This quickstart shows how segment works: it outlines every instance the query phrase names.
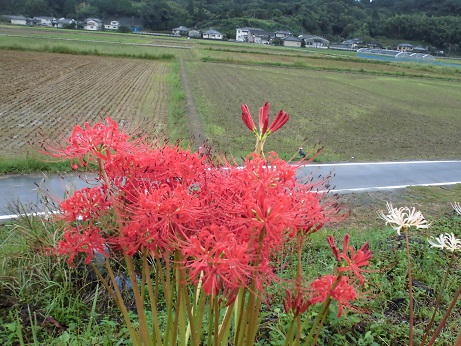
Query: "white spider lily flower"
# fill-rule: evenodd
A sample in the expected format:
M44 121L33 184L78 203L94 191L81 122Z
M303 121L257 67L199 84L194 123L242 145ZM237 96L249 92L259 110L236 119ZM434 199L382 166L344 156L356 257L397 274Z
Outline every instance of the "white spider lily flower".
M458 202L451 203L452 206L455 211L460 215L461 215L461 206L459 202Z
M378 216L382 219L388 224L392 226L392 228L396 230L399 236L402 228L409 228L413 226L418 229L426 229L430 225L424 217L420 211L416 211L415 208L402 207L400 208L394 208L390 202L387 202L388 215L381 211L377 212Z
M436 238L428 239L429 244L433 247L442 249L442 250L446 249L452 252L457 251L461 251L461 239L456 238L454 234L452 233L444 233L446 234L441 234Z

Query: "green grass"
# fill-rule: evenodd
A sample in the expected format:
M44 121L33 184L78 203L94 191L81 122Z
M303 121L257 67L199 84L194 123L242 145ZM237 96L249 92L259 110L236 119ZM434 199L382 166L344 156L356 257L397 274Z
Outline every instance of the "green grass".
M80 261L71 269L64 260L46 251L59 239L59 223L49 223L37 218L22 218L14 223L0 226L0 296L3 304L0 308L0 344L5 345L17 345L21 339L26 344L32 344L35 337L39 344L56 345L70 344L75 345L129 345L127 330L123 325L113 303L101 285L97 286L92 273ZM389 227L381 226L363 230L326 227L311 237L303 254L302 263L306 277L313 279L330 272L334 265L334 259L325 237L332 234L339 243L346 232L351 234L351 246L358 247L368 241L373 254L369 272L365 273L366 283L364 291L354 304L357 312L347 312L343 318L338 319L336 304L332 306L329 318L321 336L320 344L333 346L352 345L408 345L408 301L404 241ZM438 291L440 282L448 263L448 255L436 249L430 249L425 237L436 236L443 232L453 232L461 237L461 218L449 210L432 216L429 231L412 233L411 247L414 279L418 281L420 286L415 288L416 341L420 338L425 324L430 317ZM270 304L263 305L266 317L261 326L259 335L260 345L282 345L284 326L289 320L283 309L282 300L284 292L273 286ZM448 345L453 344L460 327L461 310L458 304L438 340L437 345ZM440 319L461 281L459 270L453 270L436 322ZM281 273L282 277L289 279L296 267L296 258L281 256L286 266ZM436 197L449 200L453 195L452 190L444 193L437 193ZM419 200L415 197L416 202L426 203L426 199Z
M64 173L71 171L71 166L69 161L55 162L57 161L51 161L46 157L39 158L37 155L33 157L24 157L26 158L19 157L15 158L9 157L0 157L0 174L25 174L37 172Z

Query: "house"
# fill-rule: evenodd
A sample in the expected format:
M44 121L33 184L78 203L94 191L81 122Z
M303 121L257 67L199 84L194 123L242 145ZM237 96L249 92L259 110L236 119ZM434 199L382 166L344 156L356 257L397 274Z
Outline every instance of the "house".
M368 43L367 44L367 48L372 49L384 49L384 47L378 42L370 42Z
M282 30L280 30L275 32L275 37L278 38L282 39L289 36L292 36L292 33L288 31Z
M326 48L330 45L330 41L326 39L319 36L306 34L302 34L297 37L303 40L304 40L305 44L306 47L321 48Z
M275 39L275 34L272 32L267 31L260 29L250 29L248 32L248 40L247 42L259 44L269 44L274 37Z
M57 20L57 27L60 28L68 28L72 26L76 26L77 24L77 22L73 19L71 19L61 18Z
M187 27L183 26L179 26L179 27L172 29L173 36L174 35L187 36L189 31L189 29Z
M102 30L103 26L103 22L99 19L95 18L88 18L85 20L84 29L87 30Z
M33 20L36 26L37 25L52 27L56 27L57 25L57 21L55 17L34 17Z
M294 47L299 48L302 46L302 42L303 40L301 38L293 36L288 36L281 39L283 43L283 46L288 47Z
M224 35L216 30L211 29L206 31L204 31L202 36L204 39L208 39L221 40L224 38Z
M107 22L109 24L104 24L104 29L107 30L118 30L121 25L119 21L115 20L111 20Z
M429 50L428 47L417 46L412 49L412 52L417 53L425 54L429 54Z
M13 15L11 16L3 16L10 19L11 24L16 25L31 25L33 24L33 20L30 18L23 16L17 16Z
M397 50L401 52L411 52L413 49L413 45L406 43L402 43L398 45L397 46Z
M190 30L188 33L188 37L191 38L201 38L202 36L202 35L201 31L197 30Z
M349 39L342 42L341 43L342 46L353 49L357 48L364 43L362 39L356 38L352 38L354 39Z
M249 42L249 32L253 32L263 31L263 30L259 28L243 27L241 28L237 28L236 31L236 41L239 42Z

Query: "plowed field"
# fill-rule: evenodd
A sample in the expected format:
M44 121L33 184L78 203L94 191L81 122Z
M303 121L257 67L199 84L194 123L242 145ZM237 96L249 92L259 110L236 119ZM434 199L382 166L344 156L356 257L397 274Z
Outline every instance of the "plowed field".
M42 132L54 139L67 134L69 127L88 121L93 123L109 116L118 121L135 126L143 119L143 129L151 133L168 132L169 88L167 78L169 67L166 62L87 56L79 56L43 53L10 51L2 51L0 55L0 79L2 83L0 90L0 156L22 155L32 150L30 145L38 145L41 139L38 134Z

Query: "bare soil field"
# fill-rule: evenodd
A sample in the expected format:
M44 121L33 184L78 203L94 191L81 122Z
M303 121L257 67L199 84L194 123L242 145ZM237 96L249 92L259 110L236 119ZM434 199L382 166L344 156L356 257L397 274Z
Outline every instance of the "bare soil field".
M68 128L86 121L93 123L101 120L108 116L133 126L143 120L143 128L153 134L168 130L169 122L169 87L167 78L170 70L168 63L164 62L89 56L80 56L18 51L3 51L0 55L0 78L3 82L0 91L0 138L1 156L22 155L33 150L29 145L38 145L41 138L37 137L40 129L53 139L68 134Z

